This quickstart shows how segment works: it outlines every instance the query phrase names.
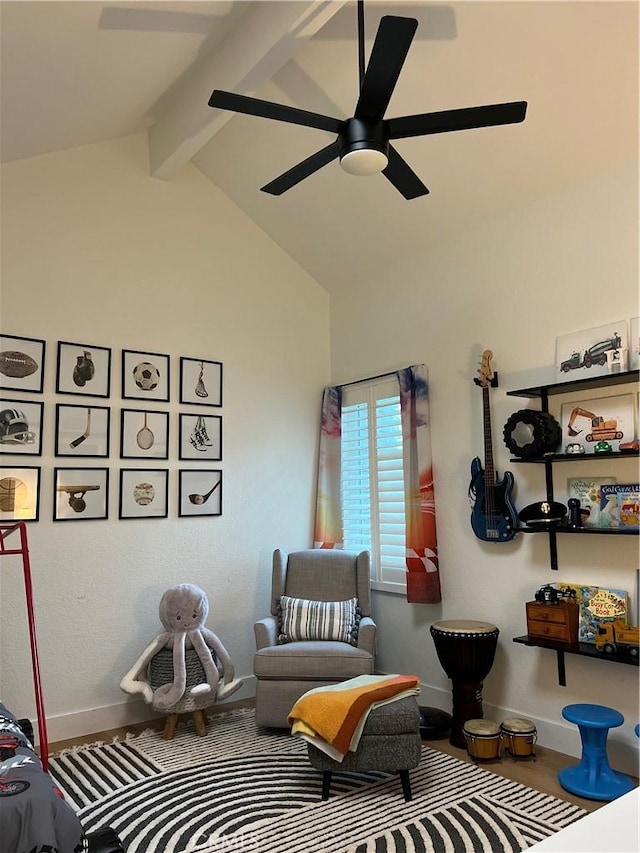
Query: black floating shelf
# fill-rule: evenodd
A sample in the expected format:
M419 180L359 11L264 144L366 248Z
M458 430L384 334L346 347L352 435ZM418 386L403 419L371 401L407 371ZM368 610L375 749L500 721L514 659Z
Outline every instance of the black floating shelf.
M507 391L507 396L514 396L532 398L550 395L564 394L569 392L613 386L638 381L640 377L640 370L631 370L620 373L597 376L545 385L535 386L529 388Z
M609 528L587 527L578 528L562 527L541 527L537 528L531 527L518 527L516 532L521 533L533 534L540 533L576 534L621 535L630 536L640 534L640 528Z
M638 656L632 656L628 651L608 654L597 650L594 644L584 643L564 643L544 640L525 635L513 638L513 642L532 647L536 647L556 651L557 655L558 679L560 686L566 686L566 676L564 656L565 653L599 659L604 661L620 663L634 666L638 666Z
M613 451L608 453L572 454L550 454L543 457L516 457L509 459L513 463L529 463L533 464L567 462L582 462L586 460L609 460L613 458L636 458L640 456L640 449L633 451Z

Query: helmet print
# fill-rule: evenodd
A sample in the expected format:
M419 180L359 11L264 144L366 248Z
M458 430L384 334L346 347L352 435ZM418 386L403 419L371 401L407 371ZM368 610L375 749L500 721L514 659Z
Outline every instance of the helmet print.
M0 412L0 443L32 444L35 440L35 433L29 430L29 426L25 415L22 411L15 409L5 409Z

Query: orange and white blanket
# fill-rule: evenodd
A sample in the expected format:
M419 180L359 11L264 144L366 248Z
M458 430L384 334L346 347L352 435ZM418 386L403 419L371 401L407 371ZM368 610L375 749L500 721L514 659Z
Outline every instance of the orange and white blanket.
M288 721L292 728L292 733L311 743L337 761L341 761L348 752L356 750L369 713L375 708L420 692L417 676L399 675L376 676L372 675L362 675L337 684L313 689L307 692L295 703L288 716Z

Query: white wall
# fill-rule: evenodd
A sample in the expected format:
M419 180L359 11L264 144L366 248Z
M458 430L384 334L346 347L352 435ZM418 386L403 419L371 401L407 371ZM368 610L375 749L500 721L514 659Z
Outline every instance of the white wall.
M510 414L524 407L539 408L535 401L504 396L506 390L554 381L555 336L638 316L638 175L635 163L626 170L605 176L494 221L428 255L418 253L332 299L332 380L339 383L423 361L429 367L437 514L443 600L441 605L409 605L400 597L374 592L374 614L379 626L379 668L386 672L415 672L424 683L423 703L450 709L450 683L437 659L429 625L441 619L479 618L496 624L501 632L495 664L484 685L485 716L500 721L507 716L522 716L534 721L542 744L572 754L581 754L577 729L561 720L561 708L572 702L605 702L625 715L625 726L610 733L610 752L615 766L637 774L638 668L566 655L567 687L558 686L555 653L513 644L512 638L526 633L525 605L540 585L560 579L629 589L637 608L635 571L638 567L638 540L634 537L559 537L559 571L549 570L547 537L519 535L510 543L492 544L475 539L469 524L468 486L471 457L483 455L482 394L473 383L483 349L492 349L500 387L491 392L495 464L498 471L512 470L516 479L516 507L544 498L543 466L510 465L501 430ZM612 473L621 482L638 481L637 460L593 463L588 473ZM561 491L566 478L586 473L580 461L554 466Z
M205 588L212 608L208 623L230 651L238 675L249 677L246 692L252 694L253 622L267 608L273 548L307 548L312 541L317 432L321 390L329 378L328 295L193 167L188 166L168 184L149 177L144 135L7 164L2 171L2 266L0 302L2 332L47 340L43 458L2 456L1 464L42 464L41 520L28 526L44 695L51 740L102 730L150 713L119 690L119 680L161 628L156 609L163 590L177 582L193 582ZM80 403L86 398L55 395L56 341L61 340L111 347L113 357L109 521L52 522L53 466L105 465L104 460L61 460L54 457L55 402ZM152 406L171 412L171 461L148 466L170 468L170 516L167 520L118 521L118 467L140 467L136 460L119 461L119 408L142 408L120 398L120 351L124 348L172 355L171 403ZM224 393L223 418L223 460L224 482L223 517L177 519L177 412L190 409L177 403L177 369L180 355L223 361ZM21 562L5 555L0 562L1 669L0 697L19 716L35 716Z

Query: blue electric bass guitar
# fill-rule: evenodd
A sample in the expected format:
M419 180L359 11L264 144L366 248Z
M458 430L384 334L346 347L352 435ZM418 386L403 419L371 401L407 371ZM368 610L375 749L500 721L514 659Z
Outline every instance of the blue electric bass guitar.
M504 542L513 539L516 534L517 514L511 500L514 483L513 475L506 471L501 481L494 469L491 430L491 420L489 400L489 386L497 386L497 378L491 366L492 351L485 350L475 383L482 388L483 402L484 441L485 464L483 469L481 460L478 456L472 461L469 494L472 503L471 526L476 536L482 540L490 542Z

